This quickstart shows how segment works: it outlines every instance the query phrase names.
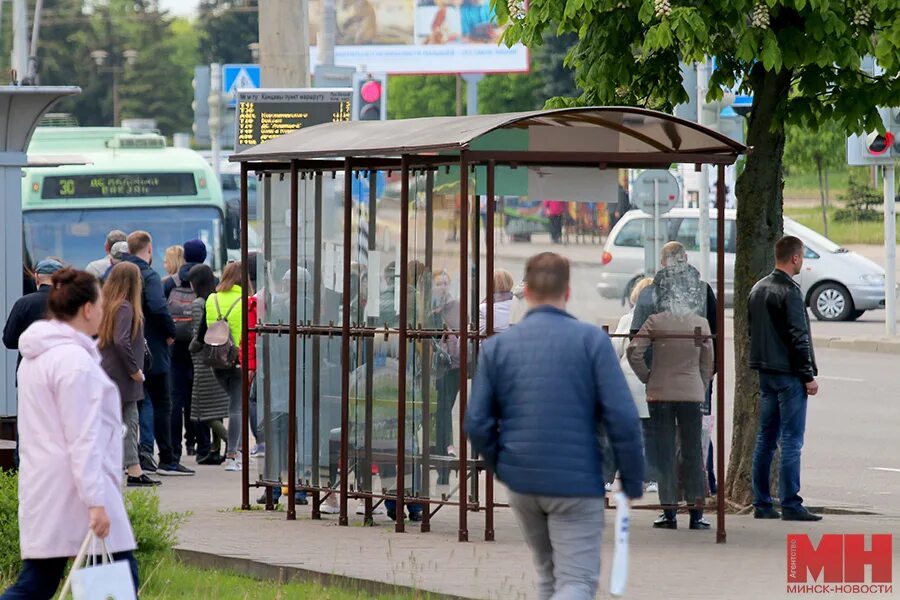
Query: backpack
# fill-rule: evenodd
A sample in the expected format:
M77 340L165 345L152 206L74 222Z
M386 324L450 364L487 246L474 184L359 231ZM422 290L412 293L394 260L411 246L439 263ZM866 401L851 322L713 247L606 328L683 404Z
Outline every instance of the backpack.
M172 280L176 286L170 292L167 302L167 307L175 323L176 329L175 339L176 343L190 343L192 338L192 314L191 309L193 301L197 298L191 287L183 287L181 280L177 274L172 276Z
M232 311L240 302L241 298L237 299L223 316L217 294L213 296L217 314L216 321L209 325L204 335L203 360L207 365L214 369L226 370L234 368L238 361L238 349L235 344L229 324L227 320Z

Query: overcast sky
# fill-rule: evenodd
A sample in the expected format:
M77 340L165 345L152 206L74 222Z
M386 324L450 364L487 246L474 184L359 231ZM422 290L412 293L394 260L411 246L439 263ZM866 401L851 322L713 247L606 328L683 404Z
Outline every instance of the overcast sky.
M198 0L160 0L159 4L161 9L168 10L170 13L181 16L192 16L196 11Z

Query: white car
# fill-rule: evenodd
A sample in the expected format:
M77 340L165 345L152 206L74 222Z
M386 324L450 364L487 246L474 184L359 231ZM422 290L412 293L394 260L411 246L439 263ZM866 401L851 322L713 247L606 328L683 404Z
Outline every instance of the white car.
M866 311L885 307L885 274L883 268L866 258L842 248L827 238L789 218L784 217L784 231L786 235L794 235L803 241L805 248L803 272L797 278L809 307L817 319L825 321L857 320ZM644 276L644 223L648 221L652 224L652 216L636 210L625 214L609 234L602 257L602 273L597 288L598 293L606 298L627 300L634 284ZM674 209L660 218L660 225L667 240L680 242L686 246L692 265L699 265L699 209ZM725 305L733 304L736 233L736 210L726 210L725 241ZM717 235L715 211L711 211L710 272L710 284L715 288Z

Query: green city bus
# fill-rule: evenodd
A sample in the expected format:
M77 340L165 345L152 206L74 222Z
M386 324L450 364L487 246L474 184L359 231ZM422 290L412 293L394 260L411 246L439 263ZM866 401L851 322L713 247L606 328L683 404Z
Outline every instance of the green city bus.
M38 127L28 149L29 160L48 163L83 162L88 163L49 167L33 167L24 170L22 198L25 256L33 262L49 256L59 257L67 263L80 268L102 256L106 235L110 230L119 229L127 233L138 229L148 231L154 239L153 267L162 273L164 249L193 238L201 239L207 246L209 263L217 272L225 264L229 245L226 240L226 209L221 189L210 166L198 153L188 149L167 147L164 136L121 128Z

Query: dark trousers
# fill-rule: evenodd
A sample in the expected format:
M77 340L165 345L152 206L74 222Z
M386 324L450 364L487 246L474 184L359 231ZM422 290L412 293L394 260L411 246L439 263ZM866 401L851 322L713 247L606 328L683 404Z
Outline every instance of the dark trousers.
M173 452L171 437L171 431L172 425L171 421L172 405L169 388L169 374L165 372L146 375L145 385L145 398L149 398L153 412L153 428L156 444L159 449L159 465L169 465L177 460Z
M800 484L800 461L805 431L807 404L807 394L804 383L797 376L789 375L759 373L760 397L759 427L752 468L752 481L754 496L754 506L760 509L772 508L770 489L770 469L776 447L780 440L781 450L780 474L779 478L781 506L786 510L796 510L801 507L802 499L799 494Z
M69 557L41 559L26 559L17 581L0 596L0 600L51 600L62 582ZM139 588L138 565L133 553L130 551L113 554L114 561L128 561L131 571L136 595Z
M170 383L172 407L171 414L171 437L172 451L176 460L180 460L183 450L182 439L184 438L186 445L191 446L196 444L194 424L190 419L193 367L189 355L186 361L178 355L173 355L170 374Z
M452 411L460 386L460 369L450 369L446 375L436 380L437 397L436 432L435 446L437 455L445 455L448 446L453 445L453 436ZM443 466L438 469L438 483L445 486L449 481L449 467Z
M562 241L563 215L549 216L549 226L552 243L561 243Z
M253 377L249 393L250 429L257 444L265 444L265 428L260 428L258 425L258 410L256 377Z
M648 403L650 415L655 455L659 479L659 496L661 504L675 507L679 502L679 473L677 437L680 447L682 487L684 491L684 499L689 504L694 504L706 496L704 477L705 470L702 460L701 432L702 426L702 402L655 401Z

